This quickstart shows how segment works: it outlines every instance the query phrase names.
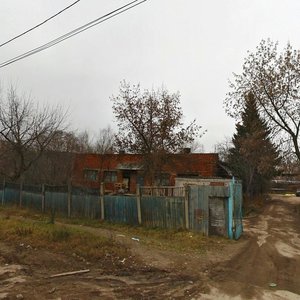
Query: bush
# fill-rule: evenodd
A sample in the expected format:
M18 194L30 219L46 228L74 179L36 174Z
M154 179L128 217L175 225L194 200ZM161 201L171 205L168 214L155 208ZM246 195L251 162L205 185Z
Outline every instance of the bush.
M63 227L61 228L56 228L49 232L49 239L54 242L59 242L66 241L70 238L71 234L71 233L67 228Z
M26 225L20 225L16 227L15 226L14 232L16 235L24 237L25 236L32 235L32 234L34 230L33 226L29 225L30 226Z

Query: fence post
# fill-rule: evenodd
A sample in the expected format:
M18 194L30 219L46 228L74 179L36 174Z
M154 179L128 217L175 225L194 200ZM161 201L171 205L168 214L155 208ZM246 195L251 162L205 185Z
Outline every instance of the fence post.
M137 207L138 223L140 226L142 223L141 208L141 193L139 184L137 184L136 187L136 191Z
M185 186L184 195L184 203L185 219L185 228L188 229L189 229L190 225L189 227L189 186Z
M70 180L68 182L68 217L71 217L71 211L72 195L72 184Z
M234 183L235 185L234 176L232 180L229 184L229 190L228 207L228 235L229 239L233 239L233 227L234 229L233 222L233 218L234 200Z
M42 184L42 213L46 212L45 211L45 184Z
M100 200L101 216L101 220L104 220L105 219L104 206L104 186L103 181L100 185Z
M6 182L5 181L5 177L3 180L2 196L2 205L4 205L5 201L5 186Z
M20 181L20 185L19 198L19 206L22 207L22 198L23 184L23 179L21 175Z

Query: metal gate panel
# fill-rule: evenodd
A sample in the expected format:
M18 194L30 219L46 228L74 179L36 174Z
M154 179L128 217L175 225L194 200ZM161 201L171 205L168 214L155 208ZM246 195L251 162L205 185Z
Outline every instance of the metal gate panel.
M233 232L233 238L235 239L239 239L243 231L242 214L242 184L233 181L231 184L232 200L233 203L232 208L232 212L233 220L232 224Z
M227 234L227 230L226 224L227 226L226 218L227 220L226 206L227 198L219 197L209 197L209 235L213 235L226 236Z
M227 236L231 239L238 239L241 235L243 230L242 221L242 184L233 180L228 186L217 186L197 185L189 186L189 229L198 232L200 232L206 235L213 234Z
M208 200L209 186L189 186L189 219L190 229L194 231L200 232L206 235L208 235L209 226L208 221L209 211L208 204Z

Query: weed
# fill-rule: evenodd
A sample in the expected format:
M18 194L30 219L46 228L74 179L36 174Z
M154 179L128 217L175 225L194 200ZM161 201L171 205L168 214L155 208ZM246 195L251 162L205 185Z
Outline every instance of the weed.
M50 218L49 222L50 224L54 224L55 222L55 216L56 212L55 208L52 207L51 210Z
M14 233L18 236L22 236L22 237L30 235L32 235L34 231L34 227L32 225L26 226L28 225L21 225L14 228Z
M64 227L60 227L62 228L56 228L50 231L49 234L49 239L54 242L61 242L69 240L70 236L71 236L71 232L66 228Z

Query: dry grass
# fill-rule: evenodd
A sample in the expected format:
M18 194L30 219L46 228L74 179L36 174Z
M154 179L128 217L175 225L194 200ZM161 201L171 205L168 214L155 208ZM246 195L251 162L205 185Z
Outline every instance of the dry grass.
M32 243L40 247L45 247L62 251L72 251L76 250L79 255L86 257L91 256L95 258L103 257L107 252L114 253L118 256L126 256L127 251L124 247L117 244L113 238L97 237L85 231L83 227L77 230L61 225L50 223L51 216L34 212L30 210L8 207L0 207L0 214L2 218L0 221L0 234L10 240L26 240L26 243ZM147 228L139 226L132 226L121 224L114 224L98 220L69 218L65 218L55 217L59 223L80 225L108 230L115 234L122 234L126 236L139 238L140 242L147 245L161 249L182 252L195 252L202 253L208 250L216 250L221 249L227 244L233 242L226 238L220 237L207 237L198 233L194 233L184 230L166 230L154 228Z
M258 195L251 199L249 199L245 196L244 195L243 202L244 216L249 216L259 214L263 209L265 207L266 201L268 198L268 196L264 194L260 194L262 195Z
M20 211L18 211L15 216L10 209L8 218L3 209L0 210L0 232L1 240L12 243L28 245L33 248L41 248L71 254L75 253L90 260L104 258L109 252L109 255L115 255L121 257L126 257L128 253L127 249L110 238L95 236L80 229L69 228L63 225L51 224L47 221L49 219L42 216L35 215L35 219L20 217Z
M95 228L99 228L109 230L117 234L122 234L126 236L139 238L140 242L157 248L168 250L174 250L180 252L203 252L214 249L222 249L224 245L234 242L224 237L207 237L200 233L191 232L183 229L173 230L169 230L157 228L148 228L140 226L133 226L122 224L118 224L100 221L99 220L81 219L75 219L72 218L59 220L63 223L67 223L86 226Z

